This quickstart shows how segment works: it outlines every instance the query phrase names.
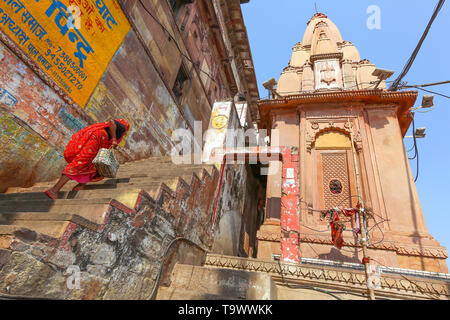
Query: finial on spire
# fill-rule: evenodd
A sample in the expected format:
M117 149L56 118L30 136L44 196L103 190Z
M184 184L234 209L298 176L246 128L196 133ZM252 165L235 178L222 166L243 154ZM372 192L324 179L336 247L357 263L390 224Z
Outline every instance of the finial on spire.
M317 2L315 2L315 9L316 15L318 13L318 9Z

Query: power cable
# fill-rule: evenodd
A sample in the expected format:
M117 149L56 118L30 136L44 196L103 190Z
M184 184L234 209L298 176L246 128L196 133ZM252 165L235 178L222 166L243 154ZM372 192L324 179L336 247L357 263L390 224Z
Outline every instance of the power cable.
M414 181L415 182L417 181L419 174L419 154L417 144L416 136L415 131L415 127L414 112L411 112L412 117L413 133L414 147L415 153L414 157L410 158L407 159L412 160L416 159L416 173Z
M161 278L162 272L165 265L167 255L172 246L176 243L180 241L186 242L188 244L192 246L197 248L206 253L210 251L208 250L203 248L199 245L188 239L183 237L177 237L172 240L167 246L160 258L162 262L160 266L158 274L153 286L150 297L150 300L154 300L156 295L157 289L158 289ZM143 257L147 257L146 255Z
M389 89L390 91L394 91L398 90L398 87L401 81L406 75L410 69L428 33L431 27L431 26L445 2L445 0L439 0L439 2L436 6L432 16L430 19L426 28L416 47L407 62L401 73L393 83Z
M337 294L345 294L357 296L367 298L367 295L361 293L361 294L355 292L343 291L336 291L323 289L308 285L293 284L288 282L285 278L282 269L281 262L282 261L278 260L279 269L279 273L281 276L283 284L287 287L291 289L306 289L315 291L327 294L333 297L338 300L342 300L341 298L336 295Z
M445 95L437 92L421 88L422 87L416 87L417 89L430 93L438 95L448 99L450 99L450 96Z
M407 281L412 284L416 286L420 292L425 294L434 299L436 299L436 297L436 296L431 295L433 294L423 292L422 288L414 281L408 278L402 274L397 272L394 274L398 274L399 275ZM386 266L375 259L371 257L371 261L372 260L376 262L381 266L387 269L392 269L390 270L396 271L394 268ZM439 295L437 298L438 299L439 299Z
M400 89L407 88L414 88L423 87L434 86L438 85L449 84L450 82L450 80L448 80L446 81L436 82L432 83L417 85L402 85L398 88Z
M412 118L413 141L414 142L413 147L413 148L415 152L413 157L408 157L409 160L413 160L417 158L417 143L415 133L415 125L414 116L414 112L411 112Z

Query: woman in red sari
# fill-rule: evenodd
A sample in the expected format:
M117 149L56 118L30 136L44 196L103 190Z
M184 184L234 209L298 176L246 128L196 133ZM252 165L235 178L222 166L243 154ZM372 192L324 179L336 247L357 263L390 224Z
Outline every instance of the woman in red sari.
M57 195L60 189L71 179L77 181L79 184L72 189L77 191L82 189L89 181L98 181L104 179L98 173L92 162L101 148L116 148L129 128L129 123L123 119L118 119L96 124L87 127L79 131L73 135L64 152L64 157L68 164L64 169L61 177L56 184L45 192L51 199L57 199Z

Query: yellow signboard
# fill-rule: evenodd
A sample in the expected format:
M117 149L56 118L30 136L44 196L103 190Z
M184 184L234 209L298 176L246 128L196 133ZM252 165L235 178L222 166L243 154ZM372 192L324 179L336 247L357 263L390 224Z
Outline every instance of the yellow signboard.
M115 0L0 0L0 28L33 60L78 104L84 107L102 75L130 29L130 25L126 17Z

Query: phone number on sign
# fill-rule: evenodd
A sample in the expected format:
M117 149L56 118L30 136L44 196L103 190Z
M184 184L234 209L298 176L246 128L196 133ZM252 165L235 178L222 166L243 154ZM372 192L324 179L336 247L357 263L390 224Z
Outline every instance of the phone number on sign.
M83 73L79 67L76 67L74 63L66 53L59 48L55 54L49 49L45 52L45 56L49 57L55 65L65 77L67 77L72 84L79 90L83 89L83 85L74 74L75 72L84 82L88 77ZM69 69L71 67L73 71Z

